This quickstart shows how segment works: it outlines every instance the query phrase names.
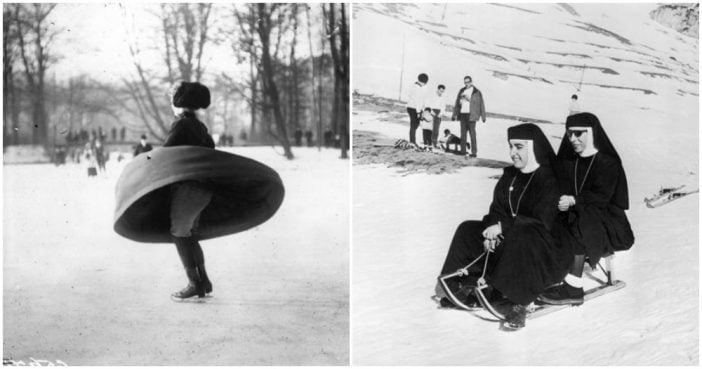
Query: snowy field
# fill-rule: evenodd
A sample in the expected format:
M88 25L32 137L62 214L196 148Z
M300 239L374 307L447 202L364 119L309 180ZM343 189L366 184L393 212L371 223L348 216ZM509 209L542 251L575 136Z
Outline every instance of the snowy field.
M269 147L234 148L234 152L263 162L278 171L286 188L286 197L279 211L267 222L247 232L202 242L215 297L206 303L173 303L169 294L182 288L188 282L173 244L141 244L119 237L112 229L115 184L125 162L108 161L107 176L87 178L85 165L4 165L4 234L4 301L3 358L27 362L30 358L77 365L347 365L349 358L349 160L339 160L339 150L293 149L296 159L289 162Z
M664 186L686 184L689 189L699 188L699 120L697 40L687 39L688 49L674 36L653 38L650 34L662 34L644 10L629 11L597 4L607 16L598 15L596 8L573 4L583 20L616 31L641 43L647 36L651 47L664 54L673 43L679 52L670 55L694 66L693 84L660 78L653 82L632 77L623 63L607 65L621 72L617 75L586 74L586 82L655 89L655 96L632 90L584 87L580 94L583 107L597 115L619 152L628 178L630 205L628 216L637 239L632 250L615 255L616 278L626 282L627 287L572 308L531 320L523 330L508 333L498 330L498 324L463 311L439 309L431 297L456 226L466 219L480 219L488 210L499 169L467 167L450 174L404 173L382 164L353 166L352 363L356 365L699 365L699 196L695 194L656 209L646 208L642 200ZM402 33L415 44L405 50L412 55L419 48L432 58L405 56L405 86L421 71L429 73L431 83L441 83L431 76L447 77L447 92L453 99L464 74L471 74L484 95L488 112L538 118L563 123L572 87L559 82L549 86L537 80L492 78L487 69L502 66L511 73L520 73L518 63L488 67L488 62L440 44L434 34L418 30L419 25L441 23L439 6L416 9L417 16L407 10L394 13L379 5L365 5L354 12L354 62L354 88L361 93L396 98L398 79L391 72L399 68ZM541 13L541 23L556 25L552 30L537 26L524 11L483 4L462 13L485 15L465 19L466 37L471 37L470 30L489 29L492 33L479 39L482 43L472 48L490 52L489 42L516 48L525 40L543 62L556 63L561 56L544 52L558 44L546 39L575 37L562 29L568 14L552 15L544 4L519 4L521 8ZM478 123L478 157L509 161L506 129L520 122L488 117L487 124ZM390 142L407 137L408 121L388 119L389 114L354 108L353 129L373 132ZM564 131L563 124L540 124L556 150ZM456 32L450 15L461 12L450 3L443 32ZM505 25L518 12L525 29L510 29ZM607 43L602 34L580 38L578 42ZM632 32L632 17L646 26ZM564 72L555 66L548 79ZM676 89L685 89L696 94L677 94ZM647 57L630 56L642 64ZM683 75L675 66L671 75ZM608 58L603 49L598 57Z

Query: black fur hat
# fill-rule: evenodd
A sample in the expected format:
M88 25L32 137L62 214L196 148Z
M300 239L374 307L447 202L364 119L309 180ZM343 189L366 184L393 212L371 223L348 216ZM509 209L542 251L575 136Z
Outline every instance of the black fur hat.
M175 107L194 109L202 109L207 108L210 104L210 92L208 88L199 82L185 82L183 81L173 87L172 102Z

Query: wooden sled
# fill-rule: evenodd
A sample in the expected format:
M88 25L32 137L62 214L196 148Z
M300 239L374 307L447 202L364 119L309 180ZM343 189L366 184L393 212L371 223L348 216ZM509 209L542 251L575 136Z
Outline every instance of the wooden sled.
M443 275L438 277L439 285L445 295L455 306L479 315L481 311L464 305L448 287L447 280L458 277L467 277L468 285L482 306L482 312L488 312L491 316L501 321L505 320L505 316L511 308L511 303L505 299L491 300L487 293L489 286L485 280L485 267L481 276L468 273L468 269L484 257L486 266L489 253L485 252L465 267L460 269L455 272ZM599 268L583 274L596 282L597 286L585 291L584 301L587 301L625 287L625 282L616 279L614 274L613 259L613 254L603 258L605 266L600 263ZM533 319L560 310L570 307L572 305L554 305L540 304L538 301L529 305L527 319ZM595 274L598 269L603 276L601 278ZM488 316L487 320L491 320Z

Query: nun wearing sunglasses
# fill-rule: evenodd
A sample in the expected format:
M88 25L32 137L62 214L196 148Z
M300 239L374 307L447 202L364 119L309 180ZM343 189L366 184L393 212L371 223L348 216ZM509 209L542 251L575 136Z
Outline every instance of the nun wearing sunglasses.
M582 277L585 260L594 268L601 257L609 255L616 251L628 250L634 244L634 235L625 212L629 206L627 179L620 158L597 117L590 113L578 113L567 118L566 131L557 154L558 162L556 173L558 178L561 195L557 206L560 213L557 219L555 230L561 243L572 252L574 256L568 273L563 283L546 291L539 299L544 303L560 305L566 304L577 305L584 303L584 294Z

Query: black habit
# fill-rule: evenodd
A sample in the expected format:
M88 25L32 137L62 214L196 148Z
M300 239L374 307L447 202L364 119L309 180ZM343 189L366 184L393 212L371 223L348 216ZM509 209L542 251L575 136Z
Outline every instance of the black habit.
M513 303L527 305L535 300L547 287L560 281L565 277L572 254L560 245L552 234L552 230L558 211L557 206L559 195L558 183L550 167L542 166L532 173L523 173L512 166L505 169L494 190L493 200L488 214L480 221L466 221L459 226L454 236L442 270L442 274L450 273L464 267L484 251L482 232L488 227L500 222L504 239L494 252L490 254L486 274L487 283L498 290ZM482 268L483 262L478 262L471 271L479 272Z
M628 250L633 244L634 236L630 225L623 208L614 203L613 199L619 180L623 174L623 169L616 159L602 152L599 152L589 157L577 157L573 159L562 159L559 168L559 185L562 194L574 196L576 204L567 211L559 214L557 227L560 240L565 246L571 248L573 255L586 255L591 266L595 266L600 258L616 251Z

